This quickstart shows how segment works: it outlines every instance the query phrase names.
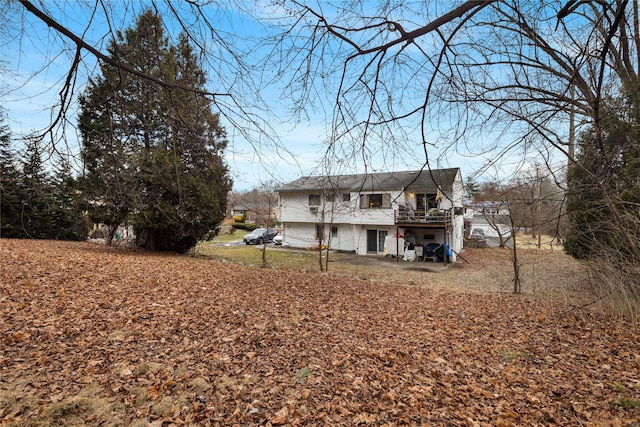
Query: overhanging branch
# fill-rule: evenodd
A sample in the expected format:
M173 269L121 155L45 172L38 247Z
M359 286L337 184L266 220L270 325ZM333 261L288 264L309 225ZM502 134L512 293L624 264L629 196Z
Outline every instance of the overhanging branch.
M28 0L19 0L26 10L34 15L48 26L71 40L79 48L86 49L98 59L116 68L141 78L155 83L169 90L181 90L201 95L216 97L234 97L229 93L219 93L204 91L169 83L155 77L139 71L119 62L104 54L89 44L81 38L39 9Z

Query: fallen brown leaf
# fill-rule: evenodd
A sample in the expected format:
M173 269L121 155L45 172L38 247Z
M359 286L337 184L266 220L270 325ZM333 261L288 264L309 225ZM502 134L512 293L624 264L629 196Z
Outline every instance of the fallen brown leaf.
M559 300L550 293L543 298L499 292L509 280L509 263L481 252L464 253L470 264L439 274L403 271L404 277L372 268L347 275L253 268L199 258L112 248L84 243L0 240L0 423L12 425L240 425L244 426L273 425L561 425L631 425L639 420L640 341L636 325L594 309L578 309L570 303L582 277L575 264L555 254L522 254L536 269L532 280L551 288L569 287Z

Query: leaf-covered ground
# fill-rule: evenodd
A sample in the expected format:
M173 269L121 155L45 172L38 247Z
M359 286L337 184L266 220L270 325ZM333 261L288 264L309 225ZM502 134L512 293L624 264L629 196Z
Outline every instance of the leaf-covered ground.
M198 258L114 249L83 243L4 240L0 240L0 419L3 425L117 425L156 426L183 425L380 425L493 426L530 425L637 426L640 421L640 341L636 328L619 319L538 298L501 293L449 292L425 286L435 277L432 273L413 272L409 285L337 275L254 268ZM475 283L495 276L495 265L470 265L437 276L453 280L473 276Z

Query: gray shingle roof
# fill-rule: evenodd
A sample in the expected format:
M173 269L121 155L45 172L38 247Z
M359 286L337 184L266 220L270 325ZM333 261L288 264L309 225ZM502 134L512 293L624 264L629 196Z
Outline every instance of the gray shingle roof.
M319 190L324 190L332 188L343 191L357 192L411 189L417 191L436 192L439 186L446 191L451 191L456 175L460 168L449 168L447 169L440 169L417 171L407 171L349 175L317 176L308 176L300 178L284 185L277 189L278 192L285 192Z

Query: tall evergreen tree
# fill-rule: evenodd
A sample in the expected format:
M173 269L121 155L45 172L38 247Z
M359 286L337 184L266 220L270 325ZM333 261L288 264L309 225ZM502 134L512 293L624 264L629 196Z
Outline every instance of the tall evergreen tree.
M597 139L594 128L581 135L578 148L577 164L570 167L568 175L568 191L567 206L568 226L566 246L567 251L575 257L583 259L601 258L605 252L611 257L622 257L640 262L638 255L640 251L640 119L632 93L629 97L611 101L602 109L606 109L605 119L601 122L600 137Z
M20 225L21 206L22 196L19 185L19 172L16 164L15 153L11 145L11 134L8 126L4 123L5 119L4 110L0 108L0 237L21 237L22 233Z
M76 187L68 162L60 162L61 166L53 178L46 170L41 154L41 146L37 139L28 141L20 161L16 161L16 154L11 147L11 139L8 126L1 124L0 129L0 237L78 240L86 239L86 229L80 207L75 199ZM0 123L5 120L0 110Z
M468 176L465 181L464 187L465 193L465 197L471 200L475 199L475 198L481 194L480 185L470 176Z
M28 140L22 157L21 168L22 172L19 187L25 196L22 201L21 224L25 237L43 239L51 238L51 234L55 228L51 209L54 205L52 194L52 184L51 179L45 168L42 156L42 148L38 139Z
M101 66L102 76L91 83L81 99L80 127L83 145L83 158L85 165L84 192L92 220L109 225L112 232L126 219L133 224L139 236L144 236L146 246L151 249L185 251L194 246L197 241L214 233L223 217L227 194L231 187L228 171L221 158L226 145L225 132L207 100L195 93L204 89L206 78L185 36L181 36L177 45L171 45L164 35L161 18L148 10L140 16L135 27L127 30L110 43L108 51L113 58L147 74L192 90L164 90L152 82L123 73L106 64Z
M65 240L85 240L87 236L88 226L77 192L78 187L77 182L73 175L71 166L67 160L62 158L57 161L57 167L51 184L52 188L52 205L49 210L52 217L53 226L50 237L54 239Z

